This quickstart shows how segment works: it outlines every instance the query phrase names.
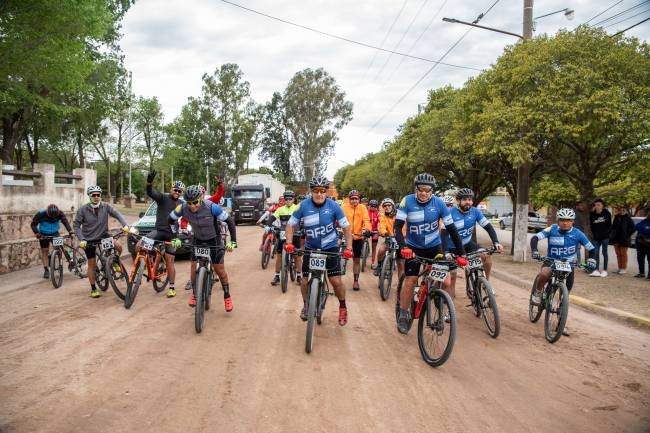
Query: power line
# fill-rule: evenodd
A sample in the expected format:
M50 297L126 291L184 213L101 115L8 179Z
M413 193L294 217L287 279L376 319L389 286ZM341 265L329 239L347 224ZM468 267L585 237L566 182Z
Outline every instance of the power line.
M627 28L616 33L610 36L612 37L616 36L625 32L641 24L650 20L650 17L647 18Z
M609 21L617 18L629 12L642 6L650 1L650 0L646 0L636 5L618 13L600 21L592 25L592 27L598 27L605 23Z
M384 44L391 33L396 23L399 19L408 1L409 0L405 0L402 5L397 15L394 19L392 23L384 37L380 46L382 49L384 46ZM364 80L369 70L371 69L378 54L376 50L369 65L364 73L362 78L362 82Z
M398 55L423 61L430 63L439 64L452 67L471 70L482 71L482 69L466 66L444 63L431 59L411 55L375 46L362 42L343 37L319 30L303 25L299 24L258 11L238 4L227 0L219 0L222 2L258 15L306 30L353 44L373 49Z
M409 88L405 94L404 94L391 106L389 110L382 115L380 119L376 121L368 131L369 132L371 131L384 120L387 115L389 114L425 79L440 63L455 47L459 45L462 40L474 29L471 26L439 59L439 63L432 65L418 80L414 85ZM475 21L477 23L501 0L496 0L490 8L485 12L479 15Z
M419 35L413 43L407 52L407 54L410 54L420 40L429 29L434 21L437 17L448 1L449 0L444 0L439 8L429 22L426 27ZM388 78L389 82L392 77L399 69L404 61L405 57L402 56L399 63Z
M410 30L412 26L415 21L419 16L422 10L429 0L424 0L416 13L413 17L406 29L403 33L401 37L398 42L393 49L397 50ZM376 80L381 74L384 70L386 66L389 62L392 56L390 54L375 77Z
M608 28L629 20L640 15L642 15L648 12L650 12L650 8L643 11L629 17L623 19L612 24L610 24L604 27L604 28Z
M594 19L600 16L611 9L624 1L625 0L619 0L607 8L591 18L582 24L587 24L593 20Z

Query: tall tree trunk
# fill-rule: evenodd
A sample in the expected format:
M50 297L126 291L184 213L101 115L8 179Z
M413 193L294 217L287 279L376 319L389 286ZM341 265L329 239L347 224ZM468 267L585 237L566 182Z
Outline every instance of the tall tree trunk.
M83 139L82 133L80 129L77 129L77 144L77 149L79 161L79 166L83 168L84 166L85 168L85 162L83 144L82 137Z
M11 164L14 162L15 150L18 144L22 139L26 123L31 117L32 111L32 107L27 107L12 114L11 116L2 118L3 134L3 145L1 158L5 164Z
M115 187L114 192L115 190L116 199L122 197L123 188L122 171L122 129L120 128L118 129L117 152L117 164L115 180Z

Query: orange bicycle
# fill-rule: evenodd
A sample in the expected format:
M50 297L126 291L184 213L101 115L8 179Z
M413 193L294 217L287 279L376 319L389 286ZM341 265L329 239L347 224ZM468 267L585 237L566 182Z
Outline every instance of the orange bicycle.
M124 305L126 309L130 308L135 300L142 281L143 276L149 281L153 281L153 287L156 292L160 292L164 290L168 283L168 278L165 260L164 259L164 246L172 243L165 241L157 241L142 235L140 238L140 247L133 262L133 267L129 275L127 289L124 301ZM145 266L147 270L145 275Z

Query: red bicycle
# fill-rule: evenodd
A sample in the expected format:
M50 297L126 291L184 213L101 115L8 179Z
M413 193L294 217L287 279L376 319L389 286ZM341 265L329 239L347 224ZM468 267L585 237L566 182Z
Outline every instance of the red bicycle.
M276 245L277 247L279 229L273 227L266 235L263 242L262 246L262 250L261 261L262 269L266 269L268 265L270 259L274 258L276 251Z

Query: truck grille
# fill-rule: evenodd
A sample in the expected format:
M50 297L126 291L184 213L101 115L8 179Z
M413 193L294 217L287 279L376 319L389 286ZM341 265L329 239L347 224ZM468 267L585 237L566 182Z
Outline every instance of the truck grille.
M254 206L240 206L239 209L240 211L245 212L252 212L254 210Z

